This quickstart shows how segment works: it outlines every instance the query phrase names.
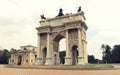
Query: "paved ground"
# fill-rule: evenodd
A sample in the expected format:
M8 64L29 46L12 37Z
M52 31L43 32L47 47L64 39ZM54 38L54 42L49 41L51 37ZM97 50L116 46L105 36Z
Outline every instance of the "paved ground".
M9 68L4 68L4 66L2 65L0 65L0 75L120 75L120 69L114 70L53 70L39 69L23 69Z
M110 64L113 65L115 68L120 69L120 64Z

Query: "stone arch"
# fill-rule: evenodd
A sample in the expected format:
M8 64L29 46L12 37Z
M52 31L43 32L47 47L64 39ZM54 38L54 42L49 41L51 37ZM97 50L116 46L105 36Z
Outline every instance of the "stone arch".
M43 64L47 63L46 62L47 50L47 48L45 46L42 51L43 57Z
M41 59L43 55L43 52L40 50L43 50L43 47L46 46L47 48L47 57L45 58L45 62L46 62L45 65L50 65L59 64L58 58L59 52L59 41L63 38L64 38L67 40L65 41L66 45L66 52L65 61L65 65L70 65L81 64L85 64L85 61L87 64L86 58L87 60L87 55L86 50L87 52L86 44L87 46L86 35L87 27L86 23L84 23L85 20L84 13L82 12L79 13L67 15L60 17L51 18L51 19L42 20L38 23L40 23L40 26L36 28L38 31L38 48L40 52L39 55L37 62L37 63L42 64L44 63L42 63L44 60L42 59ZM77 60L76 59L77 57L76 56L77 46L79 50L79 56ZM84 31L84 35L83 33ZM76 62L73 62L74 61Z
M73 45L72 48L72 65L76 65L78 62L78 46L77 45Z
M58 33L57 32L53 33L52 34L52 39L54 42L56 38L57 39L60 35L60 38L65 38L65 33L66 32L62 31Z
M53 46L54 58L54 64L57 65L60 63L59 52L59 43L61 39L65 38L63 35L59 34L58 34L54 37L53 42Z
M63 38L64 38L66 37L60 34L58 34L54 37L56 38L53 38L53 41L58 42Z

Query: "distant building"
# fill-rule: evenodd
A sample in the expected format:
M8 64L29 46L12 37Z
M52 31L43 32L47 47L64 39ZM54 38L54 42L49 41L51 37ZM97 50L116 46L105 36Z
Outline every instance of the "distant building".
M17 50L17 52L13 54L11 54L11 56L9 60L9 64L13 64L16 65L14 64L19 65L33 65L35 62L35 60L37 56L37 47L31 45L27 45L25 46L21 46L19 50Z

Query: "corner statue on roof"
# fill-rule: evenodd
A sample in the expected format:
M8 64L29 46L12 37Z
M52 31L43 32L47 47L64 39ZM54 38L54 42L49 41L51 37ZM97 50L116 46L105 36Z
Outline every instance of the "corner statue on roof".
M81 10L81 7L82 6L78 7L78 12L82 11Z
M63 13L63 9L61 7L59 10L58 16L63 16L64 14Z
M47 18L43 15L45 14L41 15L40 14L41 19L45 19Z

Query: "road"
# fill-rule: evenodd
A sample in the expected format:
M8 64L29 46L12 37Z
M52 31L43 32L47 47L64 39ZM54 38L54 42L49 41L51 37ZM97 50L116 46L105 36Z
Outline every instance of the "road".
M112 70L51 70L49 69L50 70L46 69L48 70L44 69L25 69L11 68L5 68L4 65L0 65L0 75L120 75L120 69Z

